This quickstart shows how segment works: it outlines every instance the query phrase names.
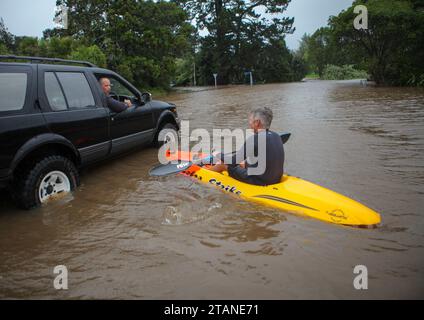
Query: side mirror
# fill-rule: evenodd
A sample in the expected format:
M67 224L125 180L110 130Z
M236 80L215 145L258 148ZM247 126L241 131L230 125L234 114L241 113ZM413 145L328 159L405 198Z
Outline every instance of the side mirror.
M141 94L142 101L144 101L146 103L150 102L152 100L152 96L151 93L147 92L145 92Z

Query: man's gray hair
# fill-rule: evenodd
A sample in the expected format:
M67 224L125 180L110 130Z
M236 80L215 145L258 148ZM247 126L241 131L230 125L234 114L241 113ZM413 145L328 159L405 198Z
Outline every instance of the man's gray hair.
M269 129L271 125L273 118L273 113L271 109L267 107L261 107L263 108L258 108L251 111L250 114L252 116L253 120L259 120L265 129Z

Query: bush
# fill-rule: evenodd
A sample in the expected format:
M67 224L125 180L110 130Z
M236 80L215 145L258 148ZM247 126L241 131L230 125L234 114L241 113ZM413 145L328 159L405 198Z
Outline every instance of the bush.
M87 61L88 61L102 68L105 68L107 64L106 63L106 56L101 50L98 46L94 45L93 46L87 47L82 46L78 48L70 54L70 59L74 60Z
M4 44L0 43L0 54L8 54L8 52L7 48Z
M356 69L351 65L335 66L337 65L327 65L324 70L323 74L322 79L327 80L340 80L363 79L367 79L368 75L366 71Z
M424 87L424 73L419 76L412 75L408 81L407 80L407 85L411 86L415 86Z

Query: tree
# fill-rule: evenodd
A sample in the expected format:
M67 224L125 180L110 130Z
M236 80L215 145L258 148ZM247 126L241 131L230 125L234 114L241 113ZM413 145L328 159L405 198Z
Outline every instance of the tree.
M373 79L379 84L390 84L394 85L407 84L412 79L419 79L424 73L424 58L424 14L422 1L398 0L356 0L351 7L343 11L337 16L331 18L329 24L331 31L341 45L347 48L355 55L362 55L365 59L365 64ZM352 27L352 23L355 17L354 7L361 4L367 6L369 17L368 29L362 30L357 30Z
M62 29L46 30L44 34L45 37L54 36L71 36L76 39L83 40L90 44L97 44L100 48L105 49L103 45L107 39L106 31L109 25L108 20L108 10L113 3L119 2L123 1L87 0L56 0L56 6L63 6L67 9L68 17L68 29ZM64 13L59 10L56 15L57 16Z
M2 43L0 43L0 54L3 55L7 54L9 53L7 47Z
M298 49L295 51L295 55L298 59L302 59L306 63L308 63L309 58L309 54L308 50L309 46L309 42L311 37L309 34L305 33L300 40Z
M80 44L80 43L73 38L68 36L69 37L53 37L48 40L46 40L46 54L50 57L61 58L65 59L68 58L72 51L77 48Z
M83 42L86 46L96 44L106 55L108 67L121 73L140 87L168 87L175 72L175 59L184 56L190 49L190 36L193 32L193 26L189 23L187 14L174 3L165 1L111 0L107 1L89 0L59 0L57 4L63 4L68 7L69 27L64 33Z
M106 55L102 52L98 46L94 45L89 47L82 46L73 51L70 55L69 58L73 60L86 61L88 61L98 66L98 67L105 68L106 66Z
M239 0L217 0L213 1L203 0L173 0L185 8L196 22L198 29L206 29L209 34L201 40L201 59L206 65L202 70L208 74L202 74L202 78L207 79L209 84L213 80L212 73L218 73L219 82L224 84L233 82L237 83L243 81L244 71L254 69L257 73L262 64L258 58L259 55L268 59L275 58L266 55L265 48L269 49L272 44L276 44L279 49L284 41L284 35L293 31L293 18L284 18L280 15L286 10L290 0L251 0L247 1ZM276 55L284 55L285 47Z
M34 37L29 37L23 36L25 37L16 37L15 40L15 44L17 48L17 53L18 55L29 56L38 56L40 55L40 51L38 41L38 39Z
M5 25L3 20L0 16L0 45L3 49L1 50L6 51L12 51L16 48L14 46L15 38L8 30Z
M317 30L313 35L308 38L307 43L307 53L308 61L313 71L319 74L320 77L322 77L324 69L326 65L331 63L331 55L333 48L331 48L331 42L329 29L328 27L324 27Z

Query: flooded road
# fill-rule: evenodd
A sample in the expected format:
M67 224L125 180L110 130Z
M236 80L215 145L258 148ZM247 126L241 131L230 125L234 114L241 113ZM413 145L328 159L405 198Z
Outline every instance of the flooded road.
M157 151L153 149L142 150L84 171L80 188L68 197L48 206L27 212L15 209L6 195L1 195L0 203L0 298L167 299L269 299L424 298L424 90L408 88L378 88L361 86L358 81L311 81L300 83L232 87L194 92L174 93L161 99L176 103L181 120L190 120L190 129L201 128L246 128L248 110L260 106L269 106L274 112L273 130L291 132L292 136L286 147L286 172L329 188L364 203L381 214L383 224L378 229L368 230L337 226L248 203L182 176L150 178L147 171L157 162ZM64 264L69 270L69 290L55 291L53 267ZM365 265L368 269L368 290L355 290L353 285L355 265Z

